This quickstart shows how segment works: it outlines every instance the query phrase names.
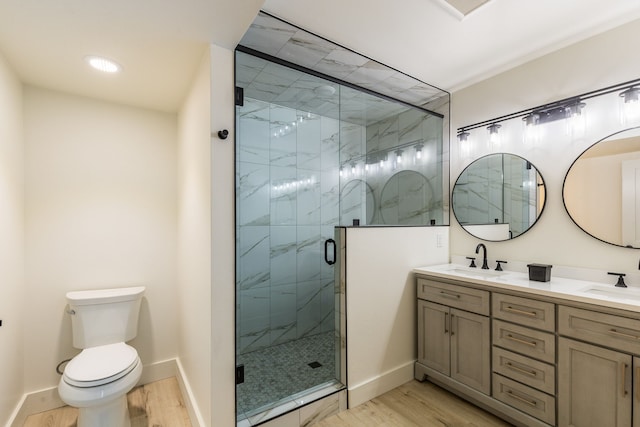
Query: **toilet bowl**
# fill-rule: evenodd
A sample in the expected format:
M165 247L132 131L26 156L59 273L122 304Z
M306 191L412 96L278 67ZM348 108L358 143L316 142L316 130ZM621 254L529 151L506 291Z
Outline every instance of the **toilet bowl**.
M70 361L65 370L59 384L58 391L61 399L69 405L79 409L78 427L89 426L99 427L106 426L130 426L129 419L126 394L136 385L142 374L142 365L135 349L123 343L117 343L83 350L80 354Z
M125 343L137 335L137 323L139 306L144 287L93 291L69 292L67 296L72 323L74 347L81 348L81 352L66 365L58 386L58 393L63 402L79 409L77 427L130 427L129 415L126 395L138 382L142 373L142 363L135 348Z

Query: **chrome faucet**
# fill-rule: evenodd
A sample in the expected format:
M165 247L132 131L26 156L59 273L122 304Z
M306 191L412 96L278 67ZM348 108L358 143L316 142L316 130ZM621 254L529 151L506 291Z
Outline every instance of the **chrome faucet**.
M478 244L476 248L475 253L478 254L481 247L483 250L483 263L481 269L489 269L487 261L487 250L485 245L481 243L479 244Z

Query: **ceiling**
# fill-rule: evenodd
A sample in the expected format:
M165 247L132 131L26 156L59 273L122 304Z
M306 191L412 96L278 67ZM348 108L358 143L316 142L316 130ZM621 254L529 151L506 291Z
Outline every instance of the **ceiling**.
M0 0L0 52L21 80L27 84L120 103L170 112L178 110L208 44L212 43L228 48L234 48L261 8L282 19L442 89L454 91L546 53L636 19L640 19L640 3L636 0L537 0L533 2L506 0L491 0L469 11L463 0L397 0L393 3L382 0L206 0L137 0L114 0L107 2L92 0ZM82 59L88 54L100 54L118 61L125 69L118 75L101 75L87 67ZM466 15L455 8L466 10Z

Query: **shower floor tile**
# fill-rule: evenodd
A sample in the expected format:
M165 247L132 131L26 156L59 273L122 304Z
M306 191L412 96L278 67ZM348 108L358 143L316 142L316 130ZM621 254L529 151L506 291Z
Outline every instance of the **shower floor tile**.
M267 409L275 403L291 398L291 396L324 383L329 382L336 379L335 356L335 337L333 331L303 338L269 348L244 354L238 356L237 364L244 364L245 374L245 382L237 386L237 413L240 418L247 417Z

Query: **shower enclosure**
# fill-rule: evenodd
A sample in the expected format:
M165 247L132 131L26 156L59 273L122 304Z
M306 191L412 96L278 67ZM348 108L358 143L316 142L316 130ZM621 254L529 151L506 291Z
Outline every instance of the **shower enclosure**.
M346 384L344 292L335 278L337 257L334 236L336 226L384 224L389 225L448 225L448 194L443 147L443 115L411 106L300 68L239 47L236 53L236 306L237 416L239 425L255 425L314 400L344 389Z

